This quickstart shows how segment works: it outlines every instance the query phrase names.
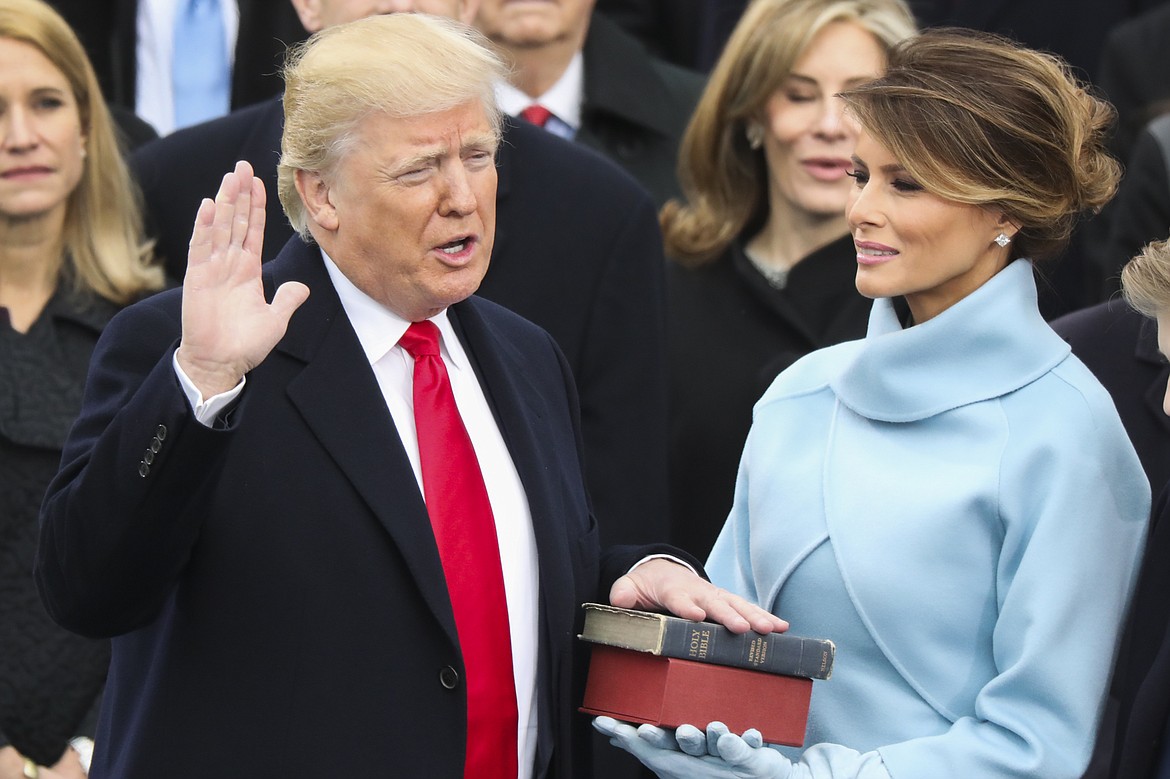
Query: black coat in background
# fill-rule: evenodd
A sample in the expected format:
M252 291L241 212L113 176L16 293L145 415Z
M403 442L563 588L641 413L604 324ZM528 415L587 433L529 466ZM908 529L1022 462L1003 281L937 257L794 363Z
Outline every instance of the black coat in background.
M1165 519L1167 495L1164 491L1153 513L1145 560L1118 658L1109 697L1085 779L1153 779L1151 761L1158 757L1170 695L1170 646L1162 647L1169 611L1166 594L1170 589L1170 526ZM1158 350L1156 322L1134 311L1119 297L1106 302L1059 318L1050 324L1111 394L1125 428L1154 490L1170 481L1170 419L1162 409L1170 368Z
M605 16L594 12L583 48L584 88L580 127L575 138L577 142L598 150L623 167L647 189L658 205L681 195L676 175L679 143L705 83L702 75L653 57L638 40Z
M1091 371L1110 393L1127 433L1137 452L1153 490L1170 480L1170 420L1162 408L1170 367L1158 351L1156 322L1132 310L1120 297L1067 315L1052 322L1052 328L1069 343L1073 352Z
M491 263L478 294L510 309L549 330L570 363L579 390L589 489L605 543L636 543L667 538L665 341L662 244L653 202L629 176L600 156L521 121L506 120L498 161L496 238ZM181 281L194 218L201 198L213 195L222 177L238 159L248 159L269 192L263 256L270 259L293 233L276 198L276 169L283 117L280 101L274 99L173 134L141 149L132 157L132 168L144 191L148 225L171 276Z
M856 292L856 251L848 235L811 254L792 268L785 290L775 290L749 262L738 242L714 262L693 269L671 262L667 269L668 333L670 381L670 492L672 519L672 542L705 559L731 509L737 470L756 401L783 369L814 349L864 336L872 302Z
M1163 1L1141 14L1117 24L1109 32L1102 49L1097 83L1104 95L1117 108L1117 122L1111 138L1111 150L1127 169L1118 194L1080 233L1087 273L1099 301L1119 290L1119 269L1147 241L1170 234L1170 221L1158 219L1157 212L1165 209L1166 196L1164 163L1154 162L1163 155L1148 134L1152 123L1158 115L1170 109L1170 45L1170 5ZM1154 169L1153 164L1162 164L1162 169Z
M745 0L597 0L596 9L639 39L653 55L677 65L701 72L708 72L716 59L729 32L742 10Z
M1118 112L1118 122L1113 141L1114 151L1122 161L1129 159L1135 141L1142 128L1159 113L1159 103L1165 111L1170 105L1165 104L1170 98L1170 44L1170 5L1163 0L1159 3L1144 3L1150 10L1116 25L1108 34L1102 49L1097 83Z
M1167 745L1167 721L1170 714L1170 603L1166 595L1170 590L1170 488L1163 490L1152 512L1152 524L1140 575L1123 636L1111 689L1111 701L1117 708L1116 726L1102 730L1086 779L1160 779L1159 762Z
M38 513L44 493L59 467L62 447L81 406L90 355L104 327L119 307L96 296L72 294L70 278L62 278L55 293L26 333L10 328L6 312L0 308L0 748L9 744L40 765L52 765L60 759L74 735L92 736L97 710L110 656L109 642L88 640L53 624L40 601L32 575L38 540Z
M232 77L231 108L246 106L280 93L284 89L279 74L287 46L308 37L290 0L239 0L239 26ZM136 78L136 40L137 0L50 0L50 4L68 21L80 38L93 65L107 101L133 110L135 106Z
M958 26L1006 35L1030 47L1059 54L1090 81L1096 83L1104 42L1111 29L1127 19L1162 4L1165 0L910 0L910 5L921 27Z
M1104 294L1112 294L1120 290L1120 269L1149 242L1170 238L1170 116L1163 116L1151 122L1139 135L1127 164L1125 174L1116 196L1109 206L1108 239L1100 257Z

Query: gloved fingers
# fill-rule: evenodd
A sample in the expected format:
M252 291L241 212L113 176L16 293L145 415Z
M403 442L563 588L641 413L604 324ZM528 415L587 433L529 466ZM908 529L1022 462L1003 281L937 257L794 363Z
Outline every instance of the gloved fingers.
M736 776L746 779L786 779L792 774L793 766L789 760L777 751L766 746L754 748L740 736L730 733L720 738L718 747L721 755L726 764L734 769Z
M674 752L678 752L678 746L670 732L654 726L644 724L636 727L628 723L605 716L598 716L593 721L594 728L610 738L610 743L636 756Z
M637 729L637 736L642 740L658 749L672 751L678 751L680 746L676 741L675 737L670 731L648 724L642 724Z
M714 756L720 756L718 745L720 737L730 732L729 728L724 723L717 721L712 721L707 726L706 732L707 746L707 753Z
M680 751L678 742L670 731L645 725L636 728L630 724L603 716L593 719L593 725L598 731L610 737L610 743L628 752L662 779L787 779L791 764L773 750L766 748L758 751L773 754L781 763L768 762L768 755L758 755L738 736L728 733L721 737L720 747L726 739L734 739L740 749L737 753L734 743L727 746L740 757L746 751L747 764L735 765L731 761L708 755L695 756ZM708 735L691 726L687 740L692 745L705 743Z
M599 716L593 719L593 727L603 734L610 737L612 742L616 744L615 739L622 738L636 738L636 730L634 726L607 716Z
M759 748L764 745L764 741L762 735L759 730L752 728L744 732L742 736L743 740L750 746L754 748Z
M708 743L706 734L693 726L686 723L678 727L675 732L675 738L680 749L686 754L698 757L708 754Z
M755 750L741 737L732 733L725 733L718 741L717 754L730 764L738 767L750 760Z

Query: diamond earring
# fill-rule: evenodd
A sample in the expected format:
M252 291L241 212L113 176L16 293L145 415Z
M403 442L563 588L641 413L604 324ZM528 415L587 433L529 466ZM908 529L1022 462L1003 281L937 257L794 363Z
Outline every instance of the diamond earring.
M1000 247L1005 247L1011 242L1011 238L1008 237L1005 233L1001 232L994 240Z
M764 131L763 126L756 122L748 123L745 133L750 148L754 150L758 149L762 146L764 138Z

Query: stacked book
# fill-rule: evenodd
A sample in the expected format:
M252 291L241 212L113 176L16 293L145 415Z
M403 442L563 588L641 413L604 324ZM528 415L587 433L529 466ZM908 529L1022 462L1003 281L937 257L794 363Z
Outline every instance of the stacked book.
M735 633L716 623L690 621L669 615L625 609L586 602L583 631L580 638L593 644L582 712L638 723L648 723L672 729L686 722L702 729L711 721L721 721L736 733L755 727L768 743L796 746L803 745L813 680L830 678L836 648L831 641L779 633Z

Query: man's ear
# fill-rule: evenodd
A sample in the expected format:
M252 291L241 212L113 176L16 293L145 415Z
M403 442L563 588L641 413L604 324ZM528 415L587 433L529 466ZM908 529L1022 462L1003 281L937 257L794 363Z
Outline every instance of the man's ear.
M316 32L322 29L323 25L320 19L320 0L291 0L293 6L296 11L305 30L311 34Z
M327 231L334 232L338 229L339 223L337 212L332 200L330 185L317 173L299 169L295 173L294 184L310 219L323 229Z

